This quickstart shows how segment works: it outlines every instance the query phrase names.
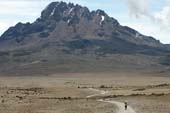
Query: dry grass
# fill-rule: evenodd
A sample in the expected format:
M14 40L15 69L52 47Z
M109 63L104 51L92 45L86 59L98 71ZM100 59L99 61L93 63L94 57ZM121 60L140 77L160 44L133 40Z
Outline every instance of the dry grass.
M90 86L95 88L109 91L109 93L104 96L123 95L114 99L124 102L127 99L129 103L138 113L169 113L170 103L170 95L169 97L170 89L170 78L166 77L142 76L133 76L127 77L130 75L122 73L114 77L114 75L119 73L89 74L66 74L57 76L55 75L51 76L35 77L27 77L29 76L21 77L0 77L0 113L116 113L116 106L108 103L99 102L94 99L86 99L86 96L96 93L88 89ZM104 95L100 95L99 98L103 98Z

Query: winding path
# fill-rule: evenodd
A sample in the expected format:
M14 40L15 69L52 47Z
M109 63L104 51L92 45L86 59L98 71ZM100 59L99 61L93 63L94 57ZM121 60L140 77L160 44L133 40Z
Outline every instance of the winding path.
M136 113L129 105L126 111L124 108L124 103L119 102L115 101L108 101L100 100L98 101L105 102L115 104L118 108L118 112L116 113Z
M90 88L88 89L97 93L90 95L89 95L85 98L88 98L100 95L104 95L110 92L102 90L100 90L92 88Z
M128 106L127 110L125 110L124 105L124 103L119 102L115 101L111 100L113 101L109 101L100 99L100 100L97 101L104 102L111 103L116 105L118 108L118 109L117 113L136 113L133 109L132 107ZM88 89L96 92L98 92L98 93L91 95L87 96L87 98L93 97L99 95L104 95L110 92L102 90L101 90L90 88Z

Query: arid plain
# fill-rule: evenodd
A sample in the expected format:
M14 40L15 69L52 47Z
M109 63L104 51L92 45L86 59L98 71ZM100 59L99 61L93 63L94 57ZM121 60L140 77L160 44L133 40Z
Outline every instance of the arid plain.
M27 76L21 77L17 76L13 77L0 77L0 113L117 113L118 109L116 105L110 103L97 101L100 99L109 100L114 100L119 102L123 102L127 101L129 106L130 106L138 113L170 113L170 77L153 76L146 74L141 75L136 73L135 75L131 74L128 75L123 73L88 73L84 74L76 73L68 73L66 74L60 74L45 76L37 76L33 77ZM98 90L108 92L106 93L99 93Z

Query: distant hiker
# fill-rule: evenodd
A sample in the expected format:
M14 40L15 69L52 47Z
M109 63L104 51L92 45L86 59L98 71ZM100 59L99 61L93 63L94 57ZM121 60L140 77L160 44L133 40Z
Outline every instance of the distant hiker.
M128 107L127 102L123 103L125 104L125 110L127 110L127 105Z

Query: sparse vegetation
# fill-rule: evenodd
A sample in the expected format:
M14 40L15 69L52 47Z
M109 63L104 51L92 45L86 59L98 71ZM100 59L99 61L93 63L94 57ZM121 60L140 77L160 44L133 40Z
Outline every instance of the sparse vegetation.
M133 90L134 91L143 91L147 89L144 88L141 88Z
M121 103L126 100L131 99L128 104L131 105L132 104L132 107L138 110L139 107L134 107L133 103L130 102L135 98L137 100L133 102L136 103L139 101L138 105L142 105L145 107L148 102L152 102L153 106L149 108L142 109L144 113L147 109L152 109L155 113L158 111L153 110L154 107L155 106L159 106L160 101L163 107L169 103L168 98L169 100L170 94L169 86L170 82L169 78L165 77L150 77L142 78L144 77L125 78L109 76L105 74L105 79L100 75L97 79L93 77L88 76L89 78L84 79L84 75L80 76L76 76L76 78L72 77L69 78L67 74L62 76L63 78L55 76L49 76L31 77L33 78L27 77L1 77L0 82L1 83L0 92L1 97L0 112L5 113L8 111L8 113L18 112L19 113L30 113L28 112L36 113L40 111L47 112L51 112L55 111L56 112L64 111L64 113L77 112L79 113L82 109L86 108L94 113L104 113L108 110L109 113L113 113L110 111L114 109L114 105L95 101L101 99L110 100L117 100L122 99ZM98 90L109 91L109 93L105 94L101 94ZM165 113L170 113L165 111L170 108L166 106L164 109ZM146 97L149 101L142 102ZM93 97L87 98L88 95L94 95ZM92 88L97 90L89 90ZM134 80L136 82L130 82ZM7 107L8 104L11 107ZM137 99L144 98L141 100ZM166 103L163 102L166 101Z
M106 86L105 85L101 85L100 88L106 88Z
M100 86L98 87L100 88L114 88L111 86L102 85Z
M5 101L6 100L2 99L1 103L4 103Z

